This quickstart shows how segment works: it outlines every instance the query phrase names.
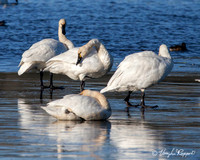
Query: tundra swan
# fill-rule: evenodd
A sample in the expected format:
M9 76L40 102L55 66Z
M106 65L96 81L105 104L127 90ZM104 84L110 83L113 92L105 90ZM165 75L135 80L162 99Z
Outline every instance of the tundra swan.
M150 106L146 106L144 101L145 93L144 94L145 89L163 80L171 71L173 67L173 62L169 52L166 45L162 44L159 49L159 53L158 55L151 51L145 51L132 54L128 56L119 64L118 68L113 75L109 81L106 87L100 91L101 93L108 92L119 92L128 91L128 95L127 96L124 100L125 101L127 105L127 109L129 108L128 107L132 106L129 101L131 93L135 91L141 90L142 94L141 102L140 106L144 109L145 108ZM156 106L151 106L153 107L158 107Z
M28 71L35 68L38 70L40 70L40 80L42 89L44 87L43 82L43 70L45 66L45 62L49 60L51 58L70 49L74 48L74 46L72 42L66 38L65 33L65 26L66 24L65 19L60 19L59 23L58 30L59 41L52 39L44 39L34 44L27 50L22 54L22 58L20 63L19 66L21 66L18 72L18 74L19 76ZM53 74L51 74L50 83L50 87L54 87L53 86L52 78Z
M92 39L86 44L81 47L77 47L69 50L59 55L52 58L46 62L46 67L43 71L48 71L55 74L62 74L66 75L72 79L75 80L79 80L81 81L80 90L84 90L85 82L86 79L93 78L98 78L103 76L104 75L111 69L113 61L112 62L112 57L108 52L102 43L97 39Z
M85 90L78 94L73 94L67 95L62 98L51 102L47 104L47 107L42 107L47 113L56 118L60 120L104 120L108 119L111 115L111 109L106 97L97 91Z

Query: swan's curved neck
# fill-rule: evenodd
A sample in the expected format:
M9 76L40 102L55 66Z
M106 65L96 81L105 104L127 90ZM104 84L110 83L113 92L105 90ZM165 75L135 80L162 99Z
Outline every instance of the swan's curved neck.
M165 46L161 46L159 49L159 54L158 55L163 57L170 58L171 60L171 56L169 52L167 47Z
M59 24L58 31L58 35L59 41L66 45L67 48L70 49L74 48L74 46L72 42L68 39L67 38L65 35L66 34L62 32L65 32L65 26L62 26L62 28Z
M95 47L97 51L98 55L99 58L104 66L105 70L109 70L112 66L113 60L112 56L110 55L104 45L97 39L92 39L88 44L89 48Z
M85 90L79 94L82 94L80 95L89 96L95 98L102 107L103 108L107 110L111 110L110 106L107 100L104 95L103 95L100 93L96 91Z

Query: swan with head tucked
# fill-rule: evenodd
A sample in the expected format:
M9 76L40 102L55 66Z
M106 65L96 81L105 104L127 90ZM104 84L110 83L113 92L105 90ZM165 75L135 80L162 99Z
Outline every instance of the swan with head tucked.
M47 113L56 118L59 120L104 120L108 119L111 115L111 109L106 97L97 91L85 90L78 94L73 94L67 95L60 99L48 103L46 107L42 107Z
M145 89L163 80L171 71L173 67L173 61L168 50L166 45L162 44L159 49L159 53L158 55L151 51L145 51L137 53L132 54L128 56L119 64L118 68L113 75L109 81L106 87L100 91L101 93L108 92L121 92L128 91L128 96L124 99L127 105L127 110L129 106L134 106L129 103L130 95L130 94L135 91L141 90L142 93L141 104L137 105L136 106L140 105L143 109L151 106L146 106L144 100L145 92L144 94ZM154 106L152 107L156 107L158 106Z
M112 57L108 52L103 44L97 39L93 39L88 42L88 43L81 47L71 49L59 55L52 58L46 62L46 67L43 71L48 71L55 74L63 74L74 80L80 80L81 82L81 91L84 90L85 81L86 79L103 77L102 76L104 75L111 69L113 61L112 62Z
M70 49L74 48L74 46L72 42L66 38L65 33L65 27L66 23L65 19L60 19L58 29L58 33L59 41L52 39L44 39L34 44L27 50L22 54L22 58L19 65L20 67L19 71L18 69L18 74L19 76L28 71L32 69L36 69L40 71L40 77L41 87L44 87L43 82L43 70L45 66L46 61L47 61L51 58ZM50 83L50 87L53 87L52 76L53 76L51 73Z

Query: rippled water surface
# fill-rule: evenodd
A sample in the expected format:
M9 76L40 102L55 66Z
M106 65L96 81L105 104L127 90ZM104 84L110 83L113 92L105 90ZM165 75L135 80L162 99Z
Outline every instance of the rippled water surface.
M89 0L70 0L66 1L56 0L45 1L41 0L19 0L19 5L7 7L0 5L0 20L6 20L6 26L0 26L0 159L7 159L85 159L92 159L96 160L105 159L139 159L143 160L162 159L200 159L200 84L193 80L199 78L200 56L200 2L196 0L170 0L166 1L148 0L123 0L119 1L111 0L101 0L97 1ZM143 50L151 50L157 52L160 45L164 43L169 46L186 42L188 50L184 52L171 52L175 64L172 72L163 82L146 90L146 103L152 105L158 105L158 109L148 109L143 117L139 108L131 108L129 117L125 111L125 105L123 100L127 93L105 93L111 105L113 112L109 120L105 122L60 122L46 114L40 107L45 105L52 100L62 98L65 94L79 93L79 82L73 81L64 76L55 75L55 84L65 86L65 90L55 90L52 94L48 89L41 92L38 84L39 78L37 73L27 73L19 77L17 72L22 53L34 43L45 38L52 38L57 39L57 30L59 18L65 18L67 22L67 37L77 46L81 46L93 38L98 38L103 43L114 58L114 65L111 72L106 76L100 79L90 80L86 83L86 88L99 90L104 87L119 63L126 55ZM140 93L136 92L131 98L132 103L138 103L140 99ZM45 83L48 83L48 74L45 74Z

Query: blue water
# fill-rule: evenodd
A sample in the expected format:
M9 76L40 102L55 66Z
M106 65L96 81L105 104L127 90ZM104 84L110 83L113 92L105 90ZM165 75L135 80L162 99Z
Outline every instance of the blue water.
M52 38L57 39L57 28L59 19L65 18L67 22L67 36L76 46L80 46L86 43L93 38L98 38L105 45L109 52L113 55L115 62L112 70L114 71L119 63L126 55L144 50L151 50L157 52L160 45L163 43L169 46L176 44L186 43L188 51L184 52L171 52L175 62L174 71L183 72L199 72L200 60L199 62L200 40L199 28L200 22L200 2L196 0L178 0L162 1L152 0L148 1L142 0L122 0L118 1L110 0L102 0L98 1L88 0L69 1L53 0L49 1L39 0L20 1L19 5L4 8L0 5L0 20L4 20L8 23L6 27L0 27L0 72L17 72L22 53L30 47L34 43L45 38Z
M179 159L196 160L200 159L200 93L200 84L193 80L200 77L199 71L200 65L200 0L170 0L166 1L154 0L71 0L64 1L60 0L19 0L19 5L7 7L0 5L0 20L6 20L6 26L0 26L0 158L8 160L13 159L63 159L98 160L102 159L115 160L126 160ZM151 50L157 52L160 45L164 43L169 47L176 44L186 43L188 50L184 52L171 52L175 64L172 72L164 82L146 90L146 104L159 106L157 110L150 109L145 112L145 117L141 116L140 108L131 108L130 117L124 110L126 105L123 101L127 93L109 93L105 94L112 108L112 115L108 121L104 122L63 122L57 121L42 110L40 106L45 106L51 99L49 90L44 90L42 101L40 98L39 77L37 73L27 73L19 77L17 72L22 53L34 43L45 38L51 38L58 39L57 31L58 27L58 20L65 17L67 23L66 30L68 38L77 46L81 46L93 38L99 38L114 58L113 72L126 55L145 50ZM79 82L64 77L55 77L55 83L66 88L62 90L54 90L53 99L61 99L65 94L79 93ZM101 90L106 84L108 77L92 80L86 83L87 89ZM140 100L140 93L134 93L131 97L131 102L137 104ZM45 84L49 82L46 74Z

